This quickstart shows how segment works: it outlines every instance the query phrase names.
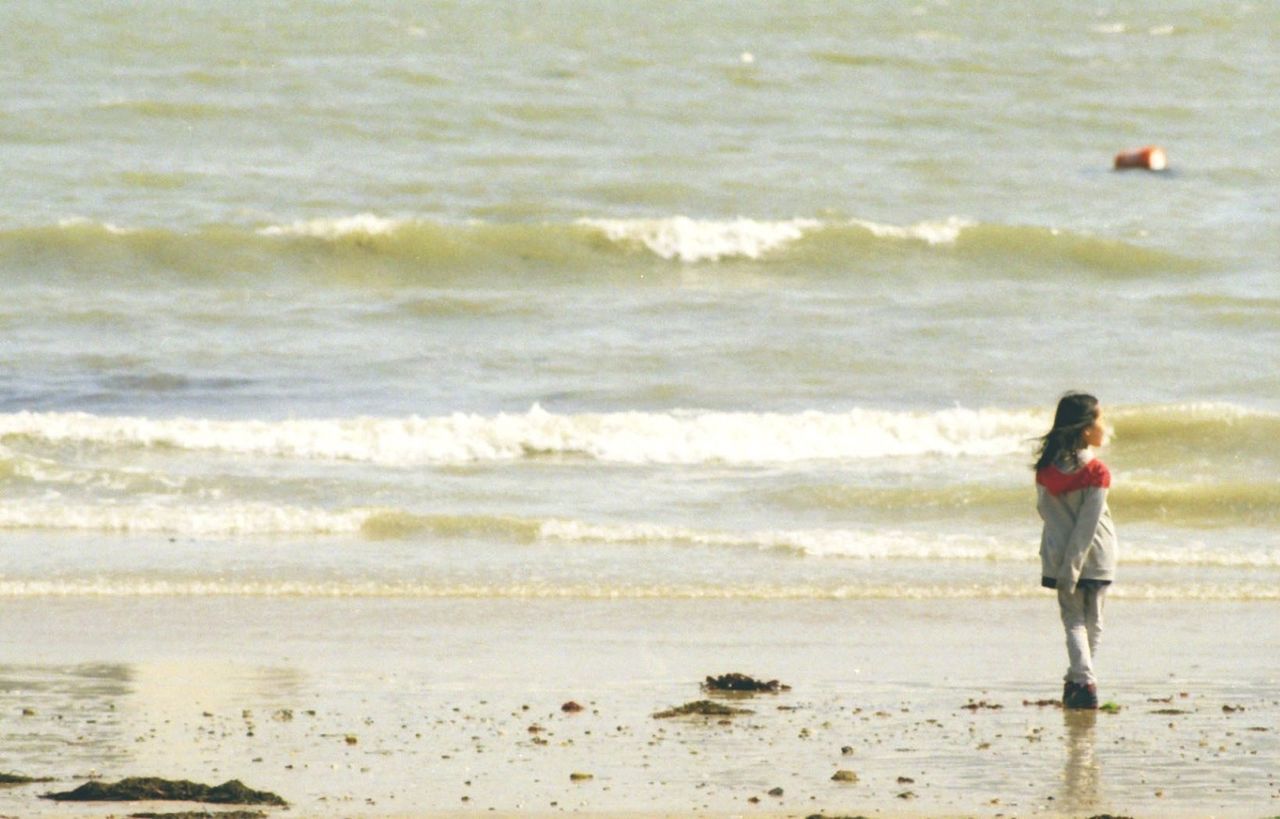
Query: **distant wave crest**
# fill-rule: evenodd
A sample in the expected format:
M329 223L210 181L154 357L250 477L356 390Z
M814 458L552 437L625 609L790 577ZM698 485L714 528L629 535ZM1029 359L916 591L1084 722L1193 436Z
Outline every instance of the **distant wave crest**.
M780 248L803 237L805 233L821 226L821 222L809 219L770 222L741 218L729 221L699 220L679 216L666 219L580 219L578 224L597 229L614 242L640 245L664 259L690 263L735 258L759 259L768 252Z
M1063 268L1117 275L1146 275L1200 269L1204 263L1133 243L1046 227L981 223L955 216L900 225L864 219L700 219L680 215L629 219L588 217L569 222L537 223L449 222L363 213L256 226L210 225L190 230L127 226L70 217L52 225L0 230L0 273L153 282L155 274L209 280L250 276L321 278L358 284L373 277L381 284L463 283L480 277L539 276L556 279L606 276L637 265L682 267L735 262L801 271L810 276L843 273L854 267L869 276L888 269L905 252L946 253L969 265L963 269L1021 277L1061 273Z
M271 225L257 230L258 234L264 236L296 236L335 240L350 236L381 236L390 234L410 223L400 220L385 218L366 213L333 219L316 219L299 221L282 225Z

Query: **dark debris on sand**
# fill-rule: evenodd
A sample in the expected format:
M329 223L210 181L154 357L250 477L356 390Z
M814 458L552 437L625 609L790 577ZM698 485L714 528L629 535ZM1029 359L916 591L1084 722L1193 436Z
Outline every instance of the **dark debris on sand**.
M735 708L707 700L687 702L683 705L653 714L652 718L661 719L682 716L698 715L703 716L718 716L722 717L743 714L751 714L755 712L748 709Z
M703 690L714 692L777 693L791 690L790 686L782 683L776 679L764 681L737 672L715 676L707 676L701 686Z
M267 813L259 811L227 811L221 812L199 811L186 811L188 812L164 813L149 812L129 814L129 819L266 819Z
M18 774L8 773L0 773L0 785L17 785L52 782L56 780L50 777L30 777Z
M1004 708L1000 704L988 702L987 700L974 701L972 699L966 704L960 707L975 712L979 710L998 710Z
M61 801L185 801L221 804L286 806L288 802L274 793L252 790L235 779L213 787L184 780L168 780L156 777L135 777L123 779L115 783L89 782L71 791L43 794L41 798Z
M824 814L811 814L805 818L808 819L868 819L870 818L863 815L836 815L828 816Z

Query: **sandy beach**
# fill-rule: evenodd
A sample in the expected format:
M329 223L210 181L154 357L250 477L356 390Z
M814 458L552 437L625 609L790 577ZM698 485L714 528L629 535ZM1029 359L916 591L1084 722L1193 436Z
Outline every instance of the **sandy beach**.
M1022 816L1026 815L1263 816L1279 811L1280 695L1273 659L1280 651L1280 628L1271 605L1115 601L1101 662L1103 700L1117 703L1119 713L1077 714L1035 702L1059 696L1062 658L1054 609L1047 600L745 602L709 607L678 601L107 599L9 600L0 658L4 771L57 780L0 790L0 816L102 816L182 809L161 803L69 805L39 800L40 792L69 790L91 777L157 776L216 784L232 778L287 798L296 816L646 815L751 815ZM704 697L699 680L732 670L783 681L791 691L719 701L754 712L727 717L652 718L652 713ZM561 710L569 700L585 706L575 714Z

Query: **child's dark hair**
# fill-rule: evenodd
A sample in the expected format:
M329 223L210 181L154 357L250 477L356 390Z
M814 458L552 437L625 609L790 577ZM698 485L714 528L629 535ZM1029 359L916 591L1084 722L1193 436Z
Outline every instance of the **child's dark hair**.
M1084 448L1083 432L1099 418L1098 398L1085 393L1069 392L1062 396L1058 403L1052 429L1039 439L1039 445L1036 452L1037 459L1033 468L1037 471L1055 462L1074 467L1079 466L1079 451Z

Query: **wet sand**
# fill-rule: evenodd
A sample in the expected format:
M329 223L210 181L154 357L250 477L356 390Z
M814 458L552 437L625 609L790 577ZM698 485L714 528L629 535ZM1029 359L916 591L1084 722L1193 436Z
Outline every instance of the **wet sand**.
M0 653L0 728L5 739L0 771L57 778L57 782L0 788L0 816L102 816L190 809L179 803L64 805L37 799L39 792L72 789L90 777L158 776L217 784L232 778L289 799L293 816L657 815L768 816L848 815L931 816L1119 815L1260 816L1280 814L1280 671L1280 616L1270 603L1190 604L1112 600L1100 664L1103 700L1118 703L1119 713L1079 714L1037 702L1061 695L1062 636L1052 600L740 601L420 600L156 597L123 599L53 598L8 601ZM792 691L723 700L751 714L654 720L655 712L706 696L697 685L704 676L732 671L783 680ZM569 700L585 706L574 714L560 709Z

